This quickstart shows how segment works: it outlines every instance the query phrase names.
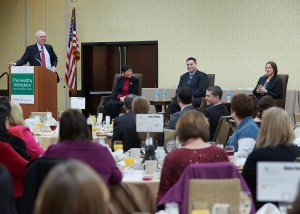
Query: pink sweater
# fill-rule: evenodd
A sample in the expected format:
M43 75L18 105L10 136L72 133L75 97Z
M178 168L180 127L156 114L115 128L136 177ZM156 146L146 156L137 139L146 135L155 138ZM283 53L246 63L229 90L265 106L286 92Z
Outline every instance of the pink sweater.
M13 133L15 129L16 129L22 132L23 136L24 136L23 140L25 141L29 155L30 155L31 160L35 159L41 156L42 153L44 153L44 150L40 147L39 143L35 140L34 136L31 132L28 127L19 125L15 126L10 126L9 130L10 130L11 133Z

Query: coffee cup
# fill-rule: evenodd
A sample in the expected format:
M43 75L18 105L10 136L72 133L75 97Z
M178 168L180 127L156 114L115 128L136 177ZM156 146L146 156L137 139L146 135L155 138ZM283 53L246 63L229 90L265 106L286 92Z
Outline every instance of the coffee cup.
M157 166L157 161L155 160L147 160L142 166L142 170L143 170L145 174L154 174L156 170Z

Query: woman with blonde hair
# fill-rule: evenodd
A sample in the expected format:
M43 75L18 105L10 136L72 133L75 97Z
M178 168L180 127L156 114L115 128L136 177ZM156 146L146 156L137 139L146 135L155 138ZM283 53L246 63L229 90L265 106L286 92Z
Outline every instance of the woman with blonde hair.
M295 137L292 124L287 112L283 109L276 107L271 107L263 113L260 131L257 138L256 150L255 150L249 155L243 168L243 172L242 173L252 193L253 198L255 201L257 210L263 205L268 202L256 202L256 182L257 162L266 161L294 162L296 158L300 156L300 148L293 144L293 141Z
M17 103L11 100L10 104L11 108L10 125L9 129L13 134L14 130L19 130L23 135L23 139L26 144L27 149L30 156L31 160L40 157L40 156L44 151L40 146L38 142L35 140L34 136L30 130L25 124L23 116L23 111L21 106Z
M103 180L98 176L96 172L83 162L73 160L65 162L54 167L48 174L39 191L35 206L35 214L101 214L109 214L109 201L110 195L107 187Z
M182 147L175 150L167 155L165 158L163 166L158 194L157 203L161 199L164 194L175 184L187 166L192 163L201 163L224 162L229 162L228 158L224 150L215 146L213 146L208 143L207 142L209 138L209 124L205 116L201 112L197 111L187 111L180 117L176 125L176 129L179 139L182 144Z

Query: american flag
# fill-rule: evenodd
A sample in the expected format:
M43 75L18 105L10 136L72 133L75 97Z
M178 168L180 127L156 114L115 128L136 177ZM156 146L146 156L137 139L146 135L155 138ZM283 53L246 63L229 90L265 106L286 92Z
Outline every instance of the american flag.
M76 62L80 59L80 55L78 41L76 33L76 19L75 8L73 5L72 11L72 15L70 25L70 30L68 44L67 55L66 66L65 77L65 81L72 95L76 95L76 78L77 74L76 69Z

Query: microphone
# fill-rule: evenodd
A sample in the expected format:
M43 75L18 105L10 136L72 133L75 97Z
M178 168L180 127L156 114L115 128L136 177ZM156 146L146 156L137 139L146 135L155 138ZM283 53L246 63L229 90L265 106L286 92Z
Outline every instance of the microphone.
M42 67L42 62L38 59L38 55L42 52L40 50L35 56L35 58L40 64Z

